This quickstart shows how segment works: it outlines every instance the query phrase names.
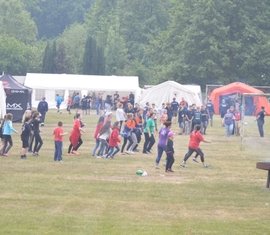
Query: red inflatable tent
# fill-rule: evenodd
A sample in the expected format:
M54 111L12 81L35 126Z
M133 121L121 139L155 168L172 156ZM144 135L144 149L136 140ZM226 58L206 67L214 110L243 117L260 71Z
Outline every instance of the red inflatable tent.
M218 114L219 112L220 96L224 96L229 95L235 93L243 94L244 93L260 93L264 94L264 92L246 84L239 82L236 82L229 84L215 89L211 92L210 97L214 106L215 113ZM255 96L253 97L254 101L253 101L256 108L255 113L259 112L261 108L261 106L265 106L265 110L268 115L270 114L270 105L268 100L267 97L261 96Z

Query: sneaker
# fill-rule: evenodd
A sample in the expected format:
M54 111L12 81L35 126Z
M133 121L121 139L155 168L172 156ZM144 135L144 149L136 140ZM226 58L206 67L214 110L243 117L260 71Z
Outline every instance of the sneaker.
M184 168L186 168L187 167L185 163L181 163L180 166Z
M193 158L193 160L194 162L199 163L197 159L195 158Z
M160 169L159 165L157 163L155 166L156 169Z
M204 164L203 166L204 168L208 168L208 164Z
M131 154L132 155L136 153L132 151L128 151L130 155Z

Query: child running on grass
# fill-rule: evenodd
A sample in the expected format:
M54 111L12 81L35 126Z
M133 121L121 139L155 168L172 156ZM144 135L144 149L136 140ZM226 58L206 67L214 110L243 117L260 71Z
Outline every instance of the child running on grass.
M113 124L112 129L112 131L109 138L109 145L108 152L106 156L106 158L114 158L114 157L120 150L119 146L117 145L120 143L119 126L120 123L117 121Z
M182 167L186 167L186 162L191 155L195 152L200 156L201 160L202 163L204 167L208 167L208 166L204 161L204 154L199 146L200 144L200 142L211 143L210 141L205 140L203 136L200 132L201 126L199 125L195 125L194 130L191 132L190 137L188 148L188 152L185 155L184 159L180 165Z

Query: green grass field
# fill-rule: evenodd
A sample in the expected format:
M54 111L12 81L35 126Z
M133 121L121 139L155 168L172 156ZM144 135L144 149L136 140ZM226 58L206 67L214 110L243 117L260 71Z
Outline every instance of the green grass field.
M117 155L114 160L96 159L90 154L94 144L93 137L94 128L97 120L96 115L84 116L83 120L86 124L83 144L79 156L70 156L66 155L69 137L65 136L63 163L57 163L53 161L54 142L52 132L58 120L63 120L65 131L71 131L73 116L65 113L59 115L53 110L48 113L45 127L41 127L44 144L38 157L28 156L27 160L20 160L20 153L21 143L18 134L13 134L14 146L10 152L10 156L6 158L0 157L0 234L23 234L28 235L59 234L63 235L74 234L110 234L114 235L127 234L152 234L156 235L163 234L270 234L270 190L265 188L267 172L256 168L256 162L269 159L270 120L265 123L266 138L259 138L254 119L249 118L247 126L249 137L244 139L244 147L241 151L239 137L225 137L225 131L221 126L219 117L215 117L214 127L208 129L206 138L212 141L211 145L202 143L201 147L204 151L209 168L204 168L199 164L188 161L188 168L182 169L179 165L187 149L188 137L177 135L175 139L175 156L174 173L165 173L163 168L155 169L154 164L155 154L145 156L141 153L134 155ZM142 177L136 175L136 170L142 168L148 172L148 176ZM21 124L14 124L15 128L20 129ZM177 132L177 127L174 123L173 129ZM165 163L165 154L161 162Z

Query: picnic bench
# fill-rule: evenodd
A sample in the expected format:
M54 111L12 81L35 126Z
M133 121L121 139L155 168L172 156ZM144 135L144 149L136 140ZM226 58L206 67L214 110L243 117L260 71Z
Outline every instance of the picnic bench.
M257 162L256 166L258 169L267 170L268 172L266 187L267 188L269 188L270 184L270 162Z

